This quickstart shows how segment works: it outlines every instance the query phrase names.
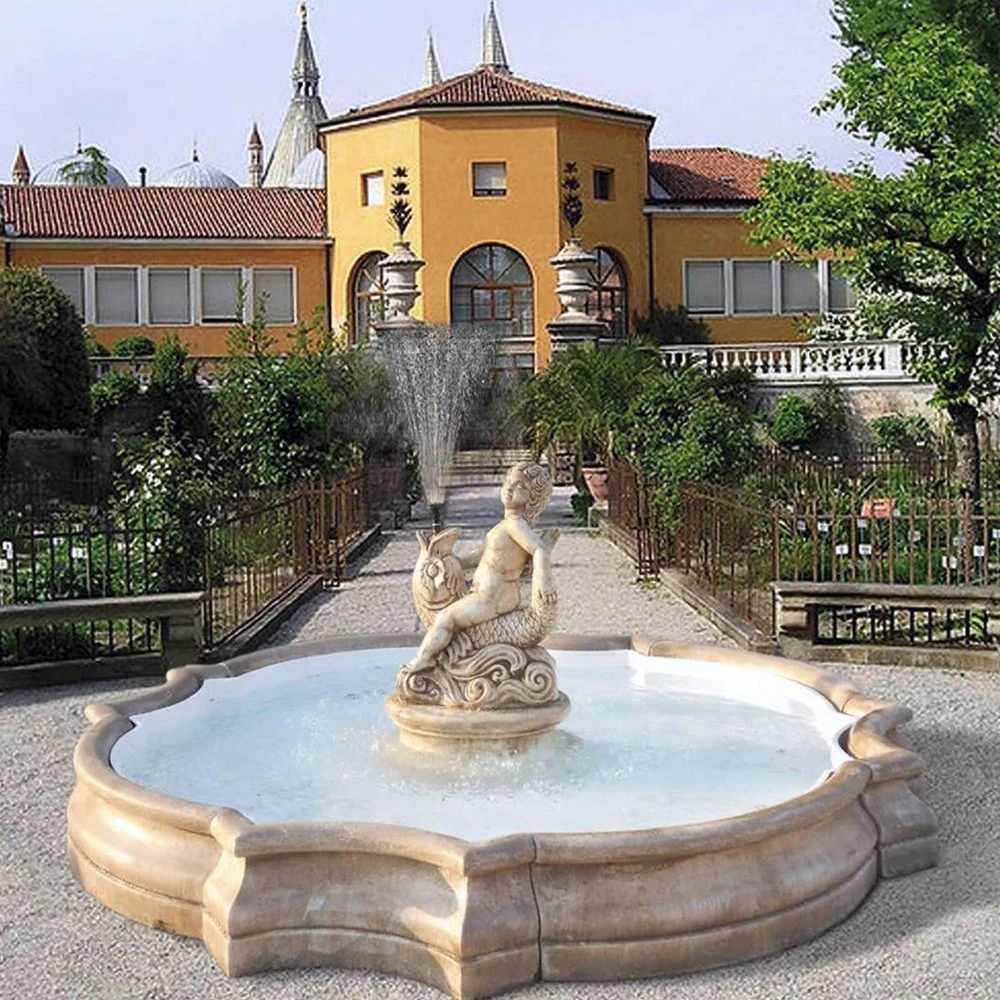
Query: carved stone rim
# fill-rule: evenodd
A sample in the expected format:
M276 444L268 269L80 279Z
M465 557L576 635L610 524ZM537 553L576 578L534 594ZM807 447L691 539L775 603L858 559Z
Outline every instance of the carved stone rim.
M857 720L844 736L845 750L855 759L843 763L820 787L771 808L700 824L617 832L569 833L523 833L477 843L409 827L359 823L255 824L236 810L191 802L148 789L121 777L109 764L114 743L134 727L130 717L173 705L192 696L207 678L236 677L280 662L353 650L417 647L421 634L375 634L346 637L264 650L217 664L170 669L164 685L114 702L89 704L85 712L92 725L79 740L73 759L78 781L105 800L136 811L153 821L212 836L237 857L309 849L348 849L362 853L386 854L428 862L464 875L504 869L527 862L623 863L680 857L745 845L819 822L870 786L890 781L915 781L924 774L924 759L892 741L895 729L913 718L908 707L867 698L845 680L804 663L734 649L677 643L643 635L625 636L562 634L550 636L544 648L588 651L630 649L652 657L696 659L767 671L794 680L822 694L837 710Z

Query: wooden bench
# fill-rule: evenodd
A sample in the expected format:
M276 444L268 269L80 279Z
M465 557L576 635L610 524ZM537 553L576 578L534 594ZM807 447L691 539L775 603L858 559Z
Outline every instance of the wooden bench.
M61 624L154 619L160 622L161 652L153 655L153 665L158 673L196 661L201 652L203 592L64 600L32 604L0 606L0 630ZM68 664L51 663L0 669L0 686L22 686L31 677L39 683L62 683L73 676ZM75 679L94 679L100 676L149 673L147 666L151 657L138 654L134 656L108 657L103 663L132 660L140 669L128 670L125 662L110 671L89 672ZM72 664L80 674L81 663Z

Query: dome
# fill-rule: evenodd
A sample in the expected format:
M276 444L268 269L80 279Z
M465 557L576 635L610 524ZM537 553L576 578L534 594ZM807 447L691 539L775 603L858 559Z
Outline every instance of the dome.
M239 187L238 183L228 175L210 164L201 162L196 157L192 161L176 167L168 171L156 180L152 185L158 187L193 188L235 188Z
M64 176L64 170L71 165L79 163L85 165L88 161L81 151L50 162L40 169L33 179L33 184L48 186L90 186L68 179ZM109 162L107 168L107 187L129 187L128 183L123 174Z
M326 184L326 167L325 156L322 150L317 148L308 153L297 165L289 181L289 187L296 188L325 189Z

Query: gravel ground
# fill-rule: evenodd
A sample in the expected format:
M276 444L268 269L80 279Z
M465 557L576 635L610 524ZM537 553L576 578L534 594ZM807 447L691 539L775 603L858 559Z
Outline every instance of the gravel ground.
M853 917L817 940L780 955L728 969L672 979L616 984L541 984L516 993L525 1000L657 998L711 1000L870 1000L884 997L971 1000L1000 997L1000 710L1000 675L867 667L841 670L867 693L910 704L917 718L907 730L908 742L929 761L929 793L941 824L943 862L939 869L881 884ZM124 920L93 901L73 881L64 858L64 811L72 785L72 749L86 725L82 710L88 702L113 698L135 688L135 683L112 682L0 695L0 998L15 1000L310 1000L314 998L441 998L441 993L417 984L377 974L337 970L277 973L230 982L221 975L200 943L149 930ZM659 590L634 587L628 565L606 542L583 534L568 534L557 547L563 630L587 632L647 631L705 643L722 641L715 629ZM352 632L411 630L416 622L408 602L409 574L417 549L411 534L402 532L383 543L337 594L322 596L285 628L283 641Z

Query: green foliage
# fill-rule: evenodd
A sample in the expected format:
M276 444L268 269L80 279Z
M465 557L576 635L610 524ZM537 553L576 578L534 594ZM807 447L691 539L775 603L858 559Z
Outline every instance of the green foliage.
M847 56L837 67L838 82L818 108L839 113L844 130L861 139L906 154L908 165L897 175L879 177L867 163L853 167L845 178L818 171L808 157L795 162L772 160L763 183L764 198L748 215L760 242L780 242L799 255L850 251L849 273L860 294L893 295L915 345L913 373L935 387L935 400L951 417L958 447L960 475L967 493L978 498L980 474L976 416L986 400L1000 393L997 371L1000 243L1000 21L994 5L968 0L923 0L903 5L895 0L835 0L834 15Z
M855 450L856 436L853 424L851 404L843 388L829 379L825 379L810 400L820 423L810 449L817 455L848 457Z
M561 206L562 217L570 228L571 236L576 237L576 230L582 221L584 214L584 208L580 192L581 187L577 162L567 162L564 166L561 184L563 191Z
M156 350L156 346L153 340L146 336L135 336L125 338L115 343L112 350L113 356L121 358L143 358L152 356Z
M720 395L719 389L725 392L732 386L693 369L677 372L662 372L648 383L627 411L630 428L627 445L642 473L657 483L656 502L669 525L676 519L681 486L693 481L721 484L737 482L751 469L756 452L752 425L739 403Z
M89 368L86 355L83 326L70 300L37 271L19 268L0 268L0 386L5 402L0 405L0 422L5 409L8 413L5 426L9 429L85 429L90 423Z
M570 502L574 520L577 524L586 525L588 521L588 514L595 501L593 496L588 490L578 491L571 496Z
M752 394L755 386L756 380L752 372L745 368L736 367L719 369L711 373L709 380L712 390L720 401L748 413L751 408Z
M871 421L869 425L873 438L878 446L889 451L900 451L933 442L934 438L933 432L926 418L919 414L901 414L895 413L883 416Z
M319 479L342 471L356 463L363 451L352 435L358 430L356 415L346 415L348 409L371 412L378 402L366 394L377 384L378 376L365 366L361 350L339 347L329 330L322 329L317 319L297 332L289 355L275 355L275 340L267 330L263 311L258 303L252 322L232 330L230 341L233 358L226 370L216 401L213 418L220 455L240 483L247 488L287 487L304 479Z
M79 150L76 158L62 166L59 171L61 180L74 186L105 186L108 182L108 173L109 157L97 146L88 146Z
M770 431L772 437L779 446L787 448L808 448L819 432L822 423L813 403L809 398L795 394L787 394L780 399L774 411Z
M126 447L118 456L121 472L117 488L116 517L125 517L130 509L141 507L151 523L159 529L156 552L165 590L200 589L205 555L205 529L220 509L224 495L225 481L208 452L179 432L166 411L152 434Z
M88 357L107 357L112 354L104 345L97 341L89 327L84 327L84 338L85 350Z
M147 397L160 414L169 414L172 424L180 436L195 442L205 441L212 436L211 417L212 397L200 384L198 378L198 363L190 358L176 333L172 333L156 348L151 365Z
M633 320L634 331L636 336L659 346L681 344L704 344L710 341L711 328L703 319L691 315L684 306L664 307L654 300L649 311L645 316L635 313Z
M141 394L142 389L138 378L130 372L111 371L99 378L91 387L91 402L95 420L99 421L112 411L124 405Z
M536 457L557 444L571 445L575 449L578 479L580 464L596 456L606 463L617 453L621 436L629 428L628 405L661 369L658 353L646 345L618 343L607 347L573 346L555 356L546 370L525 383L516 402L516 409Z

